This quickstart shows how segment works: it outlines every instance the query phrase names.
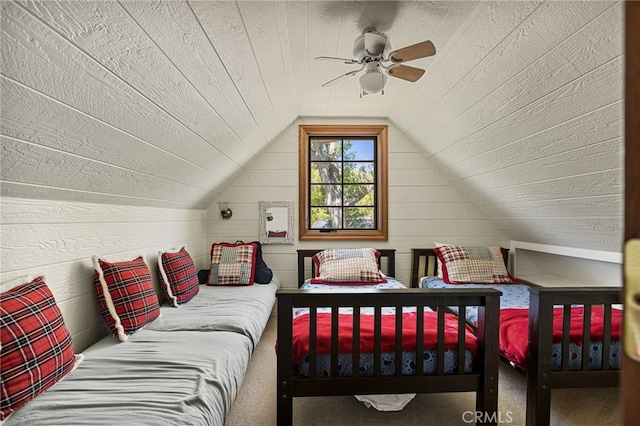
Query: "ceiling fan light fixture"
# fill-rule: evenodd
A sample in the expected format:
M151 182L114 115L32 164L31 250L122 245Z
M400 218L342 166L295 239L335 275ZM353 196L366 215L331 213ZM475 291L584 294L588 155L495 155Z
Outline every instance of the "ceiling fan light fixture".
M366 92L370 94L375 94L379 92L383 89L385 85L388 77L379 70L375 71L369 71L362 75L359 80L361 88Z

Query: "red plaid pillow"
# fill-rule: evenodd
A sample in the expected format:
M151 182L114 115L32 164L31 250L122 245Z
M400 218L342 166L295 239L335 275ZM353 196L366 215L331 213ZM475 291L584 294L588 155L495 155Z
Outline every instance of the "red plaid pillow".
M50 290L41 276L31 281L0 294L0 311L1 395L0 420L4 420L11 413L53 385L73 369L75 360L71 338L60 311Z
M129 261L111 263L94 256L93 260L95 271L95 286L102 314L113 334L117 336L121 341L126 341L129 335L149 322L160 316L160 310L157 295L153 287L149 270L142 257Z
M482 284L497 283L507 284L512 283L519 283L520 281L509 274L504 263L502 251L502 247L470 247L448 245L434 248L437 257L442 263L443 280L447 283L459 284L466 283L478 283Z
M362 249L330 249L324 250L314 255L312 259L316 266L316 277L310 279L312 283L323 283L360 284L383 283L388 281L380 271L377 259L380 255L378 251L372 248L364 248Z
M213 243L211 251L211 267L207 283L207 285L252 285L254 281L256 262L257 245L254 243L238 243L234 244L226 243Z
M183 245L178 251L159 252L158 263L160 274L162 280L161 284L167 298L173 307L178 307L192 299L199 291L199 282L196 268L192 259Z

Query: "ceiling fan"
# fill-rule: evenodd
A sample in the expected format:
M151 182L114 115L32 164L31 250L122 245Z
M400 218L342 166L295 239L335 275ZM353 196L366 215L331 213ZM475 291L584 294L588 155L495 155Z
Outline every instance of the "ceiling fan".
M348 72L324 83L321 87L330 87L360 72L365 71L359 80L361 91L360 96L382 92L387 81L387 75L405 80L410 82L414 82L421 78L426 70L402 64L406 62L435 55L436 51L434 44L428 40L396 50L391 51L390 39L386 34L369 29L355 39L353 51L354 59L349 59L324 56L316 57L317 60L325 60L342 62L349 65L360 65L360 68Z

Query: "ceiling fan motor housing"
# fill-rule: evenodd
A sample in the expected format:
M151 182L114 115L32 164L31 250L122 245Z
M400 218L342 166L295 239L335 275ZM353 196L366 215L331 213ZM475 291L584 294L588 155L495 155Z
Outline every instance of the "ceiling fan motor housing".
M383 33L375 31L366 31L355 39L354 43L353 52L354 59L362 60L367 57L376 58L384 58L389 52L391 47L389 37Z

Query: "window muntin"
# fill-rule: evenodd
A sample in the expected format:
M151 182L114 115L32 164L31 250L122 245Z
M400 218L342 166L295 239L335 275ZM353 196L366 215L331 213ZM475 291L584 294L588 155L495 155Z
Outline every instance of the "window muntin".
M300 239L387 239L386 211L387 177L386 161L387 133L386 126L300 126Z

